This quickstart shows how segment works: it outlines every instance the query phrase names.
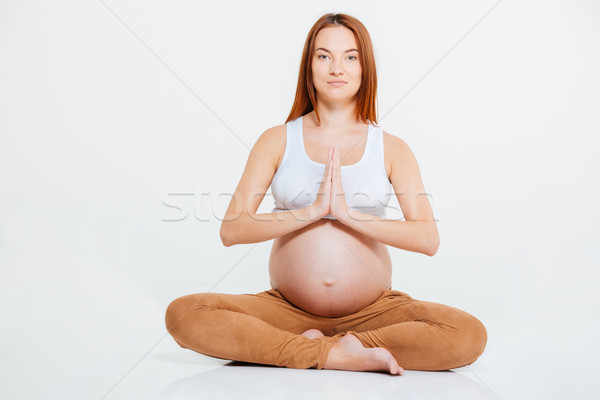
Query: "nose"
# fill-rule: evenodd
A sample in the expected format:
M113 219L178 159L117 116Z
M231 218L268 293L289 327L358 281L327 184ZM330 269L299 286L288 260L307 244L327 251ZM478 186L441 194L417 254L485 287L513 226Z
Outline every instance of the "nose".
M330 74L335 75L333 76L343 75L343 73L340 62L339 61L335 61L331 63L330 72Z

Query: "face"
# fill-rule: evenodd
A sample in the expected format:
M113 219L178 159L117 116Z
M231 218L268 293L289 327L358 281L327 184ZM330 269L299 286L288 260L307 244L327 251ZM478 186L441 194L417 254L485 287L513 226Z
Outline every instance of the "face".
M351 99L358 91L360 87L362 71L360 65L358 48L353 32L344 26L332 26L320 30L316 37L315 44L315 50L311 64L313 77L313 84L316 89L319 100L344 100ZM333 83L340 80L346 83Z

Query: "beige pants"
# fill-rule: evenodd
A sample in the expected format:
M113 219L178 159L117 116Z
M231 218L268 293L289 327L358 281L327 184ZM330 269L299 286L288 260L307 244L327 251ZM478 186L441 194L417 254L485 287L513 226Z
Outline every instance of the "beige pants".
M167 309L165 318L167 330L180 346L216 358L302 369L311 368L323 369L331 346L347 333L354 334L366 348L381 347L389 350L403 369L438 371L470 365L483 353L487 340L487 331L483 324L469 313L447 305L414 299L406 293L386 289L377 300L356 313L339 317L321 317L306 312L289 303L277 290L272 289L256 294L241 294L201 293L182 296L171 302ZM327 336L315 339L309 339L299 334L310 328L318 329Z

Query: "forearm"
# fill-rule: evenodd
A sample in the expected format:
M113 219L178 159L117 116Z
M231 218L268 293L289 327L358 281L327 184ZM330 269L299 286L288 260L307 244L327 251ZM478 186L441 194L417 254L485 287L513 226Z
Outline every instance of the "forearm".
M227 247L237 244L244 244L261 242L276 238L304 227L322 218L317 213L315 207L313 205L298 209L274 213L254 214L242 213L227 217L223 220L220 233L223 244Z
M385 219L372 215L348 209L348 216L344 217L341 222L355 230L383 243L400 249L432 256L436 253L439 246L439 238L435 221L409 221Z

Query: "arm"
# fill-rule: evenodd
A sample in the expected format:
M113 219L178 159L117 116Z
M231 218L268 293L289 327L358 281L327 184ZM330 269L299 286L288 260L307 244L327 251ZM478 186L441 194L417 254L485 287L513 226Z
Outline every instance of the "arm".
M314 222L321 218L317 216L315 206L311 205L301 209L272 213L257 214L253 212L232 213L223 220L220 232L221 240L226 247L236 244L242 244L262 242L281 236L301 228Z
M421 221L408 221L386 219L349 209L348 215L342 222L348 226L376 240L388 245L404 250L421 253L430 256L435 255L439 246L439 239L435 222Z
M388 152L392 166L390 179L403 213L405 220L394 220L386 219L349 209L338 217L340 221L351 228L385 244L401 249L431 256L435 255L439 247L439 237L436 223L434 219L432 209L423 185L417 161L407 144L399 138L390 135Z
M284 124L267 130L258 139L249 155L245 169L223 219L220 230L220 236L223 244L227 247L232 245L262 242L281 236L301 228L314 222L322 217L314 205L299 209L275 213L255 214L260 205L276 171L278 161L285 148L286 132Z

